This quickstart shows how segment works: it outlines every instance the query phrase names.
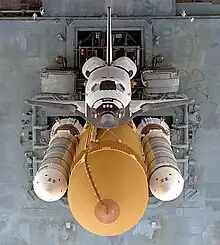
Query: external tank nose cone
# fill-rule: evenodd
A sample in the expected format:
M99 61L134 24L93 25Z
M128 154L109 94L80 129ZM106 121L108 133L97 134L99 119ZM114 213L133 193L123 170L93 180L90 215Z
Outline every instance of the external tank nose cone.
M129 230L138 223L144 214L146 209L148 198L148 184L145 171L142 165L132 155L112 149L103 149L90 153L88 158L91 174L93 176L96 187L103 201L100 202L94 192L85 169L84 161L78 162L72 171L70 178L68 190L68 200L72 214L78 222L79 224L92 233L103 236L113 236L121 234Z

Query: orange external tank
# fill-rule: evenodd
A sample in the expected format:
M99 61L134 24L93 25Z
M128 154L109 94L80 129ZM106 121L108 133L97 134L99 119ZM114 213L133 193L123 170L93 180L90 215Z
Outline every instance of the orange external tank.
M112 236L121 234L129 230L138 223L144 214L146 209L148 198L148 184L144 164L140 138L138 133L133 123L128 123L118 128L110 129L100 129L90 125L86 124L83 131L80 136L79 143L77 147L75 162L69 179L68 196L68 200L71 211L73 215L80 225L92 233L103 236Z

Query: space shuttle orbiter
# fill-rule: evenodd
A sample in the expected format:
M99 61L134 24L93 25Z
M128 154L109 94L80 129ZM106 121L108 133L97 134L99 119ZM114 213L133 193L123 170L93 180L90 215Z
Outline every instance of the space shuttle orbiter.
M66 109L72 112L73 116L81 116L89 123L100 128L115 128L128 122L135 117L142 113L159 109L168 108L186 104L189 98L164 100L131 100L132 91L131 90L131 82L137 71L136 65L132 60L127 57L121 57L113 61L112 58L111 9L112 8L108 7L107 24L107 40L106 61L103 60L97 57L92 57L86 61L82 68L82 72L87 80L85 87L85 102L79 101L55 100L26 100L28 104L41 106L44 107L54 107Z

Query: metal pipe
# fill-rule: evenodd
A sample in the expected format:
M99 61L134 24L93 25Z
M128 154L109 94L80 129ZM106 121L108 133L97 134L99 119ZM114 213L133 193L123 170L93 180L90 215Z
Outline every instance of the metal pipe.
M183 158L178 158L180 159L176 159L177 163L184 163L188 160L187 159Z
M193 160L190 160L189 163L191 165L195 165L197 163Z
M183 177L185 181L188 177L189 165L189 158L190 157L186 156L184 157L186 161L185 160L184 164L183 168L184 166L183 173Z
M111 7L108 7L107 18L107 44L106 57L106 61L107 65L111 65L112 61L112 40L111 25Z
M90 16L86 17L82 16L58 16L60 17L54 16L45 16L37 18L35 21L48 21L67 20L67 18L70 22L69 23L70 25L72 21L82 20L85 21L90 21L100 19L100 21L102 17L98 16ZM188 19L186 19L181 16L152 16L152 18L148 17L150 16L145 16L139 15L141 16L121 16L116 19L119 20L128 20L130 21L135 20L133 21L142 20L150 21L155 20L183 20L188 21ZM33 21L33 18L31 17L0 17L0 21L6 21L10 20L19 21ZM199 16L193 15L197 19L201 20L220 19L220 16L215 15L205 16L197 15Z
M34 125L32 128L36 130L47 130L48 129L48 125L42 125L44 126L40 125Z
M37 134L35 129L34 128L36 126L37 120L37 107L33 105L32 108L32 130L33 128L32 134L32 147L34 151L35 148L36 143L37 145Z
M175 148L184 149L188 149L188 144L172 144L172 147Z
M49 146L48 145L36 144L33 146L33 150L38 150L45 149Z
M188 125L182 124L171 124L172 127L176 129L186 129L184 128L188 127Z
M33 176L35 176L37 172L38 168L38 165L36 159L37 161L37 157L34 156L33 159L33 164L32 162L33 168Z
M184 107L184 123L186 126L186 128L184 130L184 142L187 146L189 144L188 139L188 105L187 103Z
M137 67L139 67L140 63L140 47L138 47L137 49L137 53L136 60L137 58L136 63ZM142 63L143 65L143 62Z
M33 158L31 156L27 156L26 159L28 163L33 164Z
M0 15L1 13L4 14L18 14L33 13L40 13L40 10L27 10L24 9L20 10L0 10Z
M140 46L126 46L120 45L122 46L114 46L114 49L122 49L122 48L130 50L128 49L136 49L141 50L137 48ZM84 49L88 49L89 50L90 48L91 52L93 48L98 49L105 49L105 47L101 46L102 47L98 46L93 47L91 46L82 46L77 49L74 50L78 50L78 51L83 48ZM107 49L108 51L108 48Z
M42 161L42 159L37 159L34 161L38 164L40 164Z
M188 177L188 173L189 165L188 167L189 163L189 158L190 157L186 156L185 157L180 159L176 159L177 161L177 163L182 163L183 165L183 177L185 181Z

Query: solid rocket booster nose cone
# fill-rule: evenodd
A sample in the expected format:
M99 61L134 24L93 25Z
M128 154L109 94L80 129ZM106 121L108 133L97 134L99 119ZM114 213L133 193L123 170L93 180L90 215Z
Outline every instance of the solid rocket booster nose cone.
M59 200L65 193L67 189L67 183L66 179L62 173L58 170L54 169L45 169L47 168L40 170L36 175L34 179L33 184L34 190L38 197L43 200L46 201L51 202Z
M154 196L160 200L165 201L170 201L175 199L182 193L184 186L184 181L179 171L171 167L162 167L154 171L150 178L149 185L151 191Z

